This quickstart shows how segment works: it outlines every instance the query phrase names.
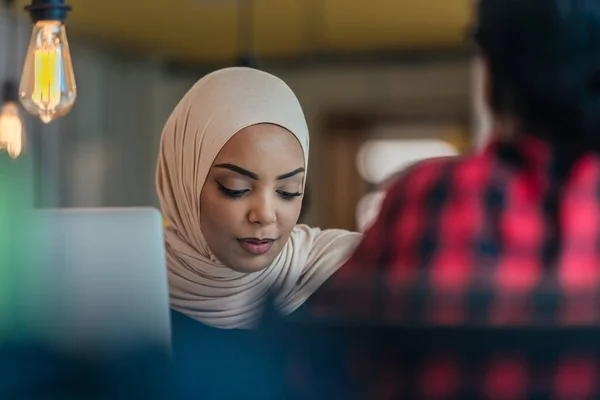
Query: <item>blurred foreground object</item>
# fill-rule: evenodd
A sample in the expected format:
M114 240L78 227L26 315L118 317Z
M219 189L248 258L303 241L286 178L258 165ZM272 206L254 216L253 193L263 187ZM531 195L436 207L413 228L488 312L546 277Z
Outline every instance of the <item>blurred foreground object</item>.
M39 117L44 123L48 123L55 119L66 115L72 108L76 99L76 86L71 57L64 24L66 19L67 12L71 10L70 6L66 5L63 0L32 0L31 4L25 8L31 15L34 25L24 64L19 90L19 97L24 108L31 114Z
M14 163L7 153L0 151L0 343L21 336L18 326L18 318L23 315L21 308L28 300L23 301L22 283L24 278L31 273L32 263L27 259L36 245L28 240L29 215L33 205L33 182L30 165L25 157L24 162Z
M171 345L171 332L169 314L169 301L162 220L160 213L152 208L73 208L35 210L30 217L27 240L35 249L27 278L21 286L22 299L19 303L23 329L42 342L65 353L90 356L117 353L142 345L151 345L169 354Z
M0 376L0 399L46 399L50 400L101 399L147 399L151 400L179 398L174 388L168 360L164 353L154 348L141 348L125 352L109 353L101 358L86 358L79 356L70 356L57 352L50 351L46 348L29 344L25 345L0 347L0 368L3 372Z

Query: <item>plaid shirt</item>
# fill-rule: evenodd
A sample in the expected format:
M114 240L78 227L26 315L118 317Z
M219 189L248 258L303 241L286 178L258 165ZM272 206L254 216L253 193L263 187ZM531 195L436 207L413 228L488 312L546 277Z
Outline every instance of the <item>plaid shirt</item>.
M413 167L390 185L379 216L350 260L319 289L292 318L332 321L336 318L398 323L405 327L449 326L462 328L475 325L487 327L592 326L600 325L600 284L600 158L590 153L570 161L564 153L533 137L523 137L512 144L493 142L483 153L461 157L430 160ZM370 399L429 398L441 399L464 398L515 399L531 398L578 399L600 398L600 386L595 381L599 368L593 347L551 355L552 344L544 341L547 331L538 331L533 340L548 344L535 355L517 347L504 353L491 339L492 354L474 356L467 351L448 346L444 351L432 350L427 358L429 345L417 346L422 354L416 364L405 354L395 354L393 346L376 352L366 343L348 344L346 369L356 365L359 371L346 371L345 382L362 382L365 386L351 398ZM310 376L318 383L308 364L299 354L296 359L306 370L293 376ZM480 349L481 341L474 337L471 348ZM579 340L570 335L570 344Z
M597 347L591 346L580 351L551 350L547 353L523 349L488 351L467 350L462 353L438 346L434 351L424 351L414 354L386 349L387 353L359 346L348 355L348 361L335 364L336 375L332 379L331 372L321 367L322 360L311 360L307 353L298 354L288 368L288 385L295 399L345 398L361 400L382 399L396 400L405 399L486 399L495 400L518 399L600 399L600 387L596 378L600 370L597 359Z
M570 163L562 153L539 139L524 136L510 144L494 142L482 153L460 157L430 160L414 166L391 185L377 220L366 233L363 241L353 256L309 301L304 309L321 316L380 317L396 320L419 314L438 322L465 323L475 314L486 322L515 323L530 321L537 309L548 304L535 305L530 295L557 291L571 300L555 302L553 306L560 320L596 321L595 310L573 312L587 295L593 296L600 270L600 160L592 153L583 155ZM414 291L437 294L427 297L416 308ZM478 291L486 295L475 305L467 298ZM524 297L529 296L528 307L523 307Z

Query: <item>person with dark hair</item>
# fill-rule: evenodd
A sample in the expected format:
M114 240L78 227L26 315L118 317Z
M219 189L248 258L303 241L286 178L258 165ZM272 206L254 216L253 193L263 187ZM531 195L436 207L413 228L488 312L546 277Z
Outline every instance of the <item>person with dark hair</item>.
M333 275L306 307L319 308L319 315L326 315L327 304L331 313L353 313L351 304L360 305L360 310L396 318L407 308L398 298L396 287L418 279L430 289L466 293L478 284L491 289L495 296L510 291L524 293L536 290L549 279L565 290L580 292L597 287L600 266L600 0L479 0L477 7L477 25L474 34L485 68L485 96L493 117L493 140L483 152L459 157L430 160L415 166L390 186L379 216L350 260ZM356 281L361 293L349 289L349 281ZM486 318L493 318L494 311L478 310ZM339 301L333 304L329 288L334 290ZM422 313L429 316L438 315L428 309ZM498 305L492 301L477 306ZM509 313L511 318L521 313Z

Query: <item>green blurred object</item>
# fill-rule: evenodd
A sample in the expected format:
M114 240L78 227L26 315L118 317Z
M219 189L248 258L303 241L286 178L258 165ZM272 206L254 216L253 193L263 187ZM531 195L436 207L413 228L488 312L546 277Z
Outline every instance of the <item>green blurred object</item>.
M33 207L34 180L31 156L21 157L15 160L11 159L7 153L2 151L0 155L0 343L10 340L19 339L22 333L19 328L21 315L19 308L21 301L23 282L31 271L32 263L28 260L30 254L35 251L35 243L31 243L28 239L28 235L30 212Z

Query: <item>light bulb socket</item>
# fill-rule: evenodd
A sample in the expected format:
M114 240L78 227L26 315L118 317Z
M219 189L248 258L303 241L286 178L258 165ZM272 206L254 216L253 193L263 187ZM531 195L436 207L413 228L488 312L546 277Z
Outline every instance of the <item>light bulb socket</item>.
M26 6L25 9L30 15L34 24L40 21L58 21L62 23L66 22L67 13L73 8L69 5L65 4L64 0L32 0L30 5Z
M17 84L10 80L8 80L3 83L2 90L2 97L3 103L11 102L15 102L15 103L19 101L18 88Z
M259 68L259 64L257 59L253 54L249 53L242 53L238 55L236 62L236 66L257 69Z

